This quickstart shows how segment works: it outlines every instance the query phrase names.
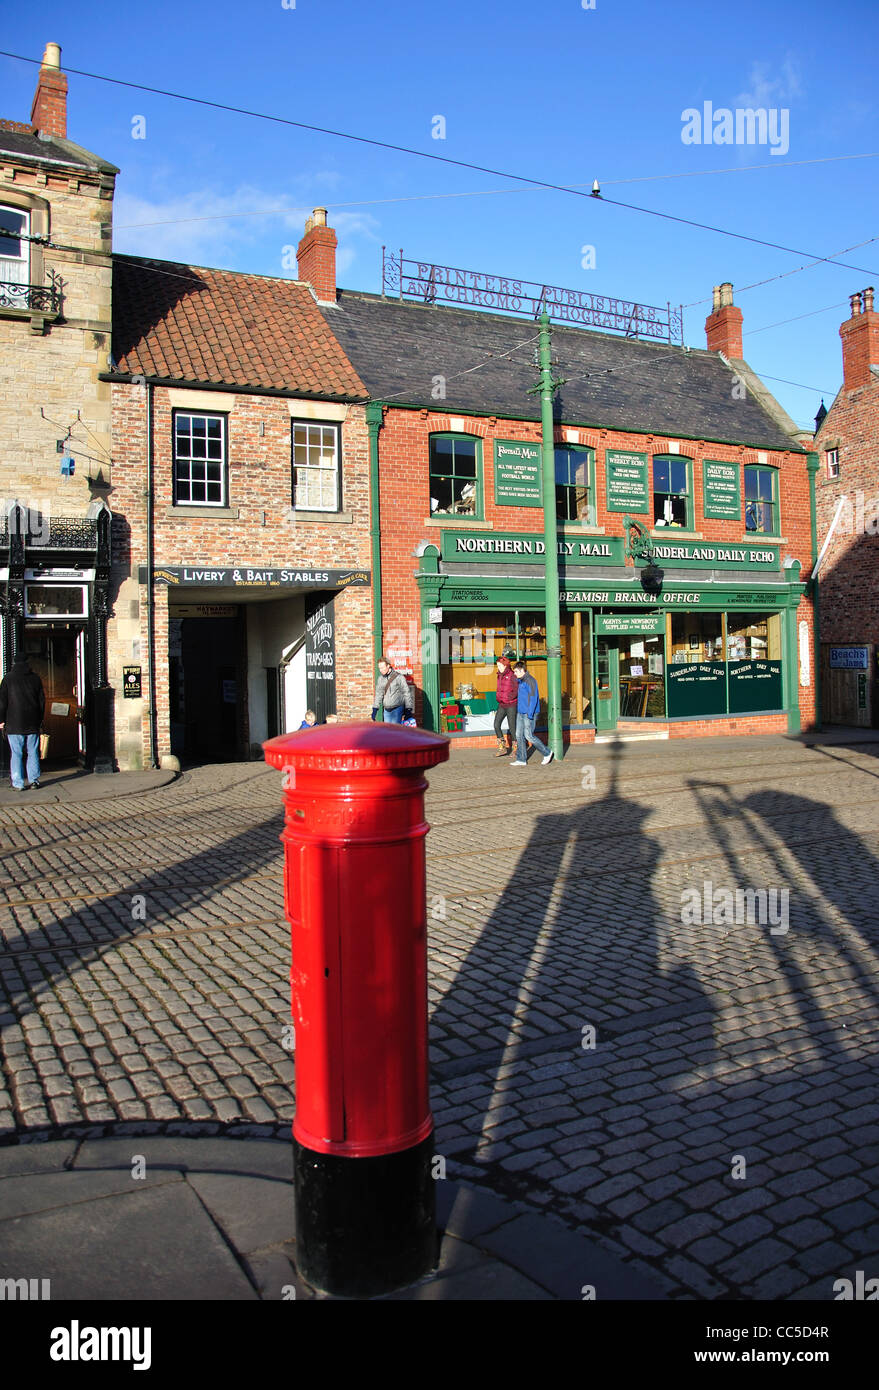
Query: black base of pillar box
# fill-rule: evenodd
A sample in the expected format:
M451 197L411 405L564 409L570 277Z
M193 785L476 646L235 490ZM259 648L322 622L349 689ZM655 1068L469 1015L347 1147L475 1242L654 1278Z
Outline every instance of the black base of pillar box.
M433 1138L432 1132L422 1143L403 1151L381 1157L353 1158L318 1153L293 1142L296 1233L296 1265L301 1276L314 1289L338 1296L369 1297L387 1293L417 1281L435 1267L439 1255L435 1219L435 1184L432 1176Z

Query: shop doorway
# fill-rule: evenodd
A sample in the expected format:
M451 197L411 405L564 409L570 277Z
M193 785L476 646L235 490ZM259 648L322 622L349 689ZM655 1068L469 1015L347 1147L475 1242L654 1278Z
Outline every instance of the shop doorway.
M235 761L245 756L245 671L242 621L237 613L232 617L223 616L170 618L169 623L169 686L171 702L172 748L176 755L191 763Z
M84 700L84 657L85 629L81 624L65 623L26 623L24 631L24 652L28 657L32 668L42 680L45 693L45 712L42 731L50 737L46 761L52 763L65 763L75 761L84 748L83 712Z
M596 643L595 680L596 688L595 711L595 725L598 732L615 729L619 716L620 687L619 680L619 661L618 638L598 637Z

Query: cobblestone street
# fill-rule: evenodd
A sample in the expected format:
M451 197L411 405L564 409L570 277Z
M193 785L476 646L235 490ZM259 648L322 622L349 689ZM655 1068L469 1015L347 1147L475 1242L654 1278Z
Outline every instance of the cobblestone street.
M572 749L561 765L513 770L487 753L458 753L430 774L428 858L431 1036L437 1150L449 1174L554 1215L650 1276L674 1298L832 1298L835 1279L879 1275L879 1008L877 879L879 838L879 743L807 745L778 737L615 744ZM255 763L196 768L171 785L144 794L62 805L33 798L0 808L0 889L2 893L0 1142L17 1136L176 1132L189 1135L288 1134L293 1112L294 1055L289 1049L289 938L283 914L280 774ZM764 923L689 920L681 902L724 888L786 890L785 910Z

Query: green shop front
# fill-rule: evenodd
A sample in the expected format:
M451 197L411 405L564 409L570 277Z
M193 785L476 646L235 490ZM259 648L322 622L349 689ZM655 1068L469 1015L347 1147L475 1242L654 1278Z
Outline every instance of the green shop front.
M600 733L632 727L632 721L688 721L744 715L787 714L789 731L799 730L797 610L803 591L798 560L782 560L778 546L655 540L652 547L663 577L657 593L645 586L643 561L627 562L625 538L565 530L558 536L561 625L562 716L566 728ZM504 654L525 660L545 703L547 692L543 538L535 533L504 534L444 529L440 543L421 546L419 574L425 724L441 728L441 712L453 701L462 713L464 734L489 733L496 658Z

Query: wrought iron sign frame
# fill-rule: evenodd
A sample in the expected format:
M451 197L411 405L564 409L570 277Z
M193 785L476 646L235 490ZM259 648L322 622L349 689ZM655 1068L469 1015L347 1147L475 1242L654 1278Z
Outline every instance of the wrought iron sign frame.
M537 318L545 308L551 319L561 322L608 329L630 338L645 338L683 346L683 306L649 306L596 294L404 258L402 247L397 256L382 246L382 297L411 298L430 305L440 301Z

